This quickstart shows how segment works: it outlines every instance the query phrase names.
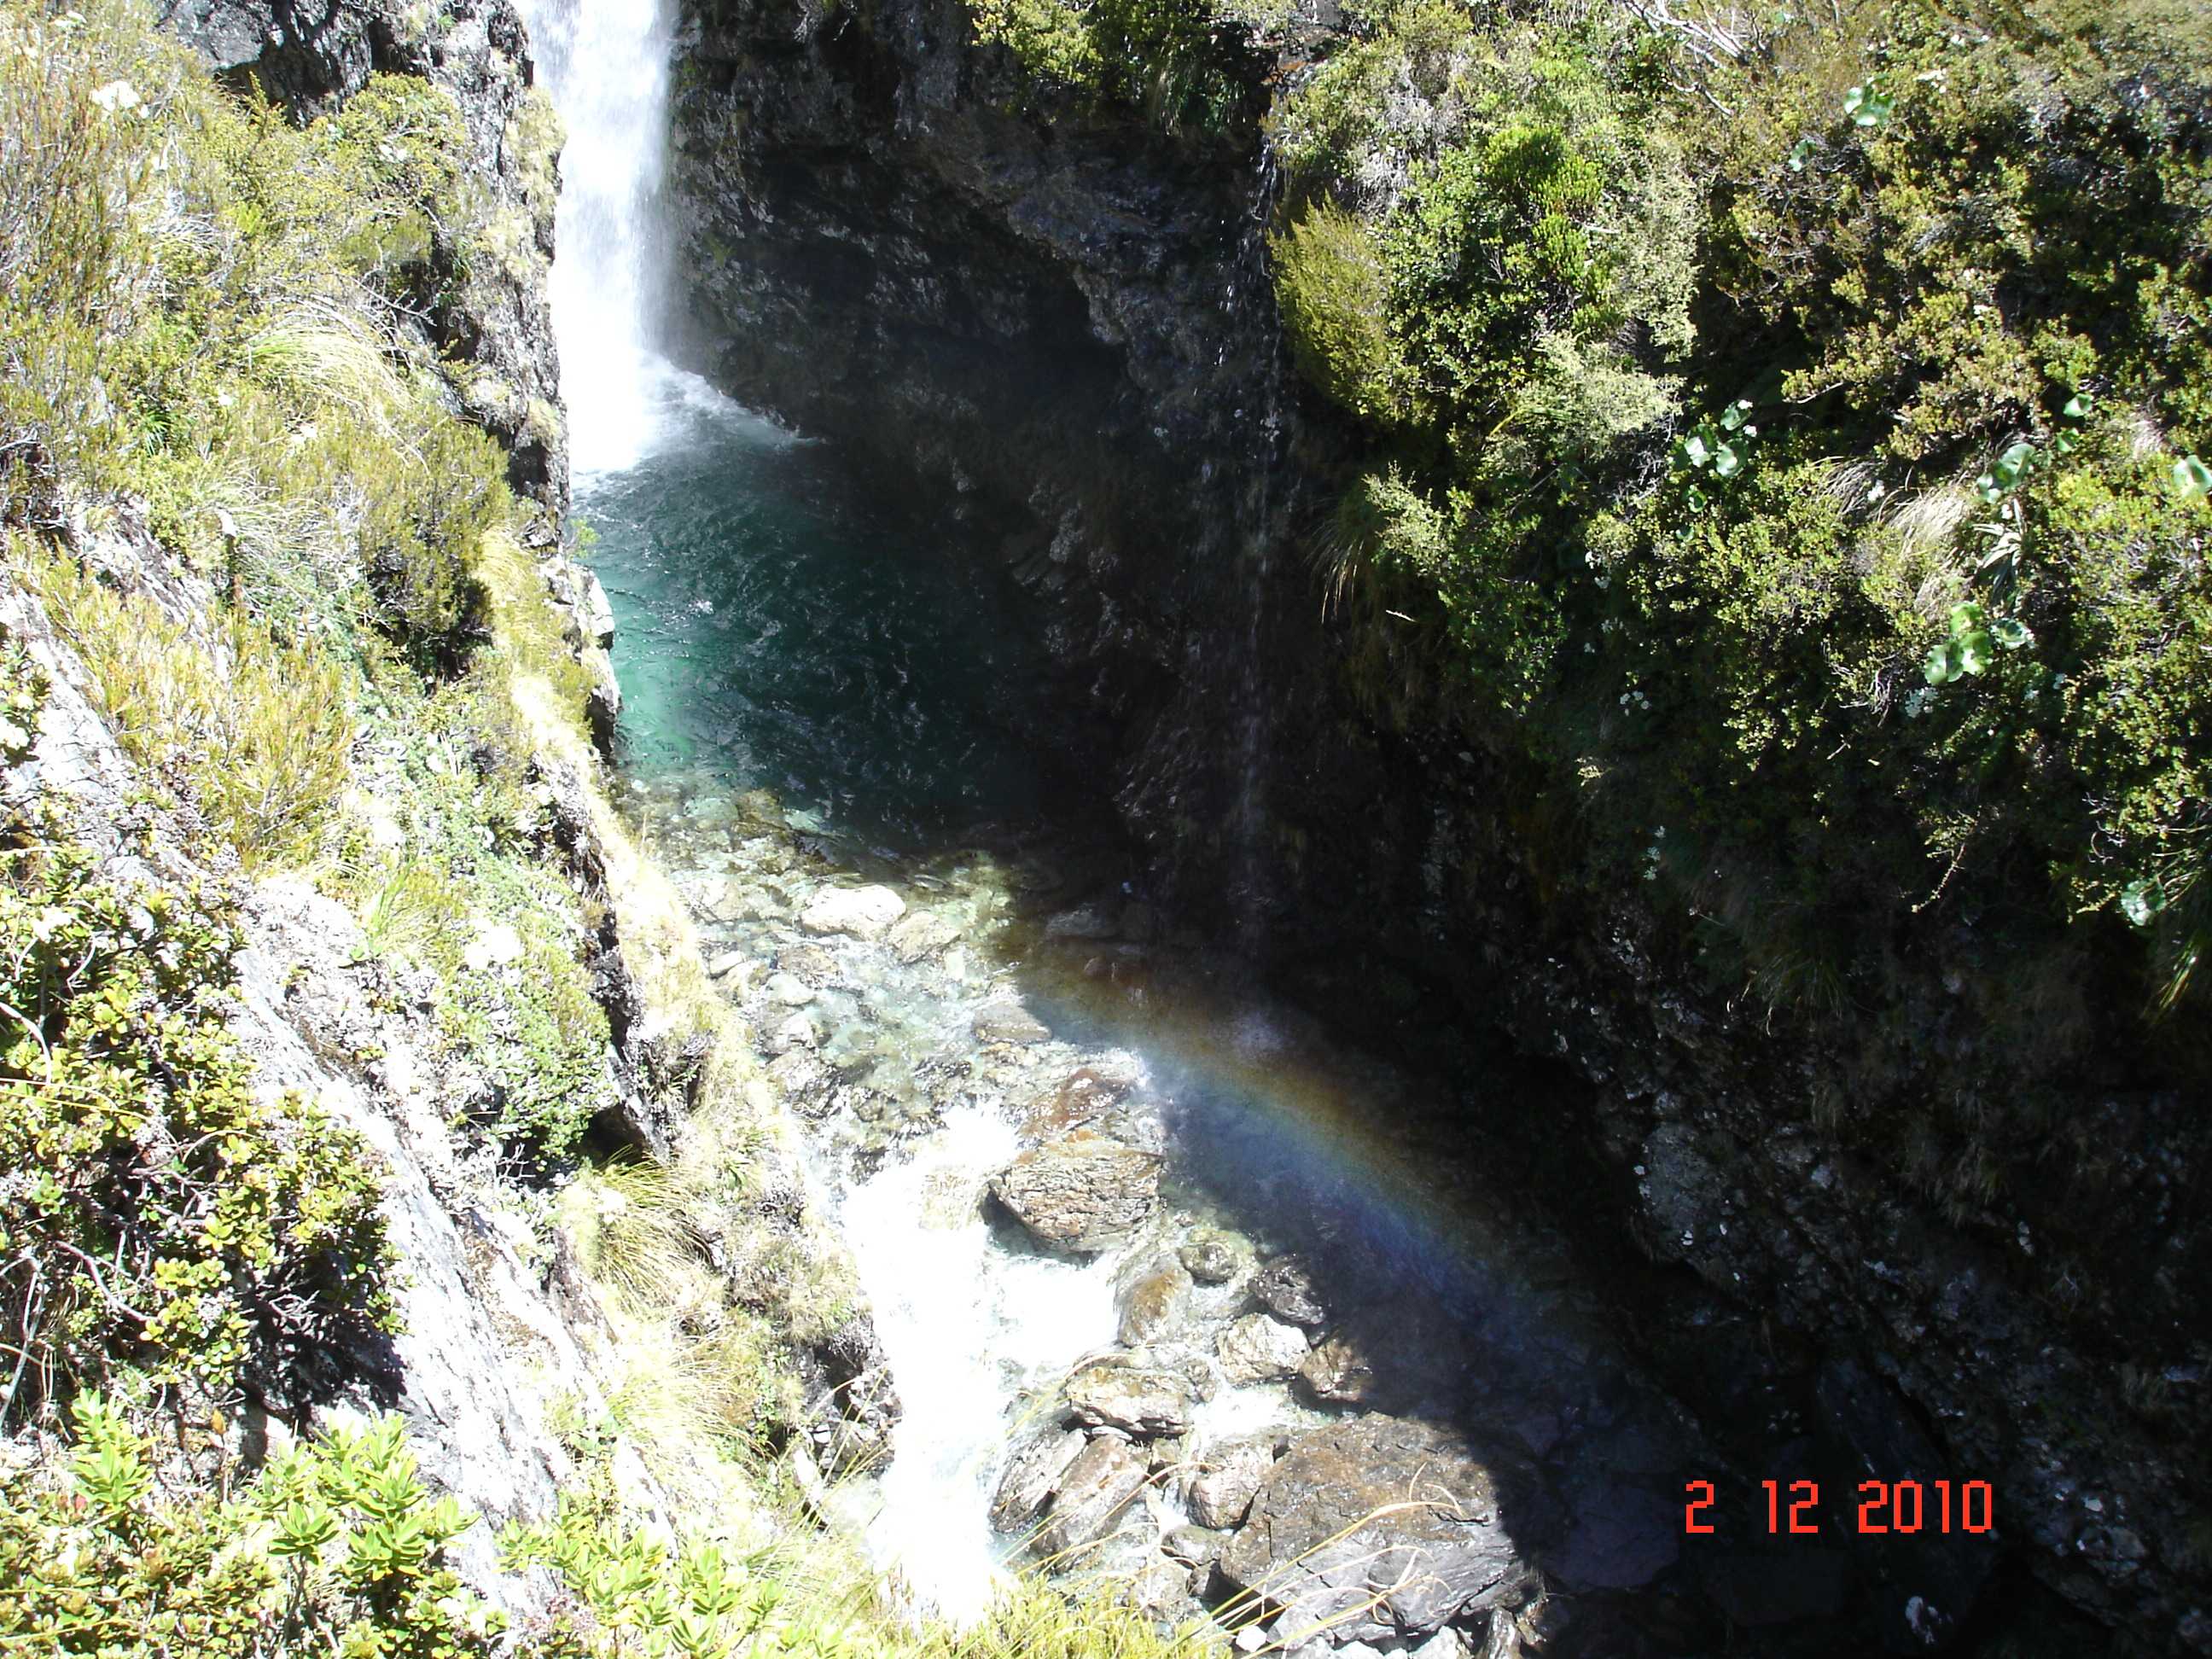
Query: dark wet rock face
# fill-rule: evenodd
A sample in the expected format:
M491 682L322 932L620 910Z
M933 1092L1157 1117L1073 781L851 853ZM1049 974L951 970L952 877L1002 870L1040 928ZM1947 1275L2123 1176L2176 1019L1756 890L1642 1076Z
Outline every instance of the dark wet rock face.
M1516 1595L1530 1573L1506 1520L1492 1470L1455 1437L1421 1424L1376 1416L1299 1434L1274 1463L1219 1560L1220 1571L1237 1588L1261 1593L1296 1620L1326 1627L1331 1643L1379 1642L1421 1636Z

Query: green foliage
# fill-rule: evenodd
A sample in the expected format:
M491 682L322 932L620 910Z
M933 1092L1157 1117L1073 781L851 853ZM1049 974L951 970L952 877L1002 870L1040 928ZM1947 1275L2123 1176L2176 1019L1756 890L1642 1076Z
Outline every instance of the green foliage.
M592 1656L637 1654L653 1659L726 1659L742 1650L762 1659L785 1653L812 1659L844 1659L864 1651L856 1634L832 1622L778 1620L783 1587L763 1571L766 1556L735 1559L711 1541L677 1547L665 1538L628 1525L603 1482L565 1492L552 1522L510 1528L501 1540L508 1569L545 1566L574 1600L546 1644L555 1652Z
M1278 292L1285 323L1299 367L1310 380L1353 414L1383 426L1395 419L1402 399L1393 382L1400 368L1386 320L1389 280L1380 253L1364 224L1354 216L1323 202L1271 242Z
M377 1168L365 1144L303 1100L258 1096L249 1061L223 1024L238 936L223 907L204 897L107 877L94 854L60 838L51 823L17 821L0 852L0 1000L8 1029L0 1057L0 1120L9 1129L0 1162L0 1318L13 1364L6 1409L27 1410L67 1384L100 1379L121 1361L167 1384L194 1382L220 1390L277 1373L297 1358L392 1326L391 1255L379 1213Z
M564 880L547 791L515 710L509 662L489 653L459 681L425 689L403 671L386 672L376 688L389 702L387 757L372 786L386 809L386 846L360 848L328 884L360 916L374 949L433 972L436 1025L453 1056L485 1080L471 1118L520 1173L539 1175L567 1164L593 1115L616 1103L606 1060L611 1030L583 959L591 950L590 918Z
M258 622L234 614L222 619L220 636L205 643L191 627L171 622L149 599L115 595L68 563L57 561L40 572L44 597L93 675L98 701L135 760L170 781L250 866L295 863L312 859L349 776L349 756L355 732L351 678L311 636L290 646L273 639Z
M320 1650L357 1659L457 1659L496 1652L501 1618L465 1589L446 1559L446 1547L472 1522L450 1498L431 1501L404 1447L404 1420L388 1417L361 1433L341 1431L276 1458L240 1496L164 1501L155 1491L149 1445L101 1395L82 1395L74 1405L75 1452L66 1480L45 1486L15 1473L0 1487L0 1642L53 1655L167 1654L185 1659Z
M1511 25L1485 39L1456 8L1402 7L1376 38L1349 48L1285 104L1274 127L1301 182L1291 227L1273 243L1285 324L1310 379L1389 438L1386 464L1360 484L1337 532L1388 570L1414 577L1436 595L1459 658L1504 711L1526 712L1546 695L1568 634L1568 614L1553 589L1561 571L1581 564L1576 527L1589 469L1673 412L1674 382L1657 370L1689 345L1692 219L1688 180L1675 147L1596 35ZM1376 196L1375 178L1397 181Z
M1373 447L1330 536L1431 629L1469 732L1584 793L1592 878L1643 868L1675 890L1715 961L1819 1003L1889 966L1893 930L1937 902L2002 915L1988 947L2043 952L2082 913L2120 914L2151 946L2142 1006L2172 1007L2201 984L2212 701L2202 453L2212 424L2212 170L2205 166L2212 29L2155 0L2113 8L2033 3L1974 28L1879 3L1775 26L1738 59L1674 58L1668 40L1584 17L1483 23L1454 6L1383 4L1273 118L1297 188L1275 256L1285 322L1309 379L1364 423ZM1646 860L1642 825L1674 826L1666 858Z
M431 348L485 268L492 237L453 96L417 78L377 75L339 110L304 126L221 94L187 54L120 4L74 22L18 2L0 8L0 98L15 135L47 133L76 158L67 167L42 149L0 184L0 216L21 233L3 258L39 314L0 300L0 472L9 561L39 592L91 672L95 696L128 751L252 866L313 863L349 840L349 886L382 941L438 970L440 1027L487 1079L474 1111L505 1150L531 1166L563 1159L592 1114L609 1102L606 1024L579 957L589 939L580 902L546 866L557 862L514 703L522 678L541 679L573 720L589 688L532 561L515 545L500 448L449 412L467 365L446 363ZM118 593L39 537L71 515L99 532L119 495L137 497L155 543L137 578L167 599ZM361 856L363 825L343 810L369 752L404 757L379 792L410 819L403 845ZM513 137L546 183L556 126L542 97L519 111ZM513 958L470 965L471 943L497 923L514 928ZM126 84L135 104L95 95Z
M1046 85L1070 91L1093 104L1137 107L1154 124L1172 128L1189 122L1216 129L1236 117L1253 76L1249 41L1255 27L1280 21L1275 7L1214 0L969 0L978 40L1006 48L1027 73Z

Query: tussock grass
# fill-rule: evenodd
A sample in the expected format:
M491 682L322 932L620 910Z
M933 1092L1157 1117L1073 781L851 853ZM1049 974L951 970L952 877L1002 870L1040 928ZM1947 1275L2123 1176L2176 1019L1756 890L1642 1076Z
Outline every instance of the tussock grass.
M353 678L311 637L289 645L273 639L253 620L232 614L219 619L210 639L167 617L147 597L116 594L64 560L46 562L39 573L41 597L90 670L98 701L132 757L175 787L252 868L303 863L313 856L346 782L355 730Z

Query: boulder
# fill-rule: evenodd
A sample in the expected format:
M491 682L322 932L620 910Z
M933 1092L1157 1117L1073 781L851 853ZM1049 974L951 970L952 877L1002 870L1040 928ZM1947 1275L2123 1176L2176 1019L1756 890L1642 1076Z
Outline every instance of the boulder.
M1084 1449L1087 1439L1079 1429L1052 1427L1035 1437L1016 1451L999 1484L989 1510L990 1525L1003 1533L1018 1532L1029 1525L1052 1498L1069 1468Z
M853 888L827 887L818 890L808 902L798 918L799 926L814 933L843 933L870 941L881 939L905 913L904 901L890 889L878 884Z
M1310 1342L1302 1328L1257 1312L1238 1319L1220 1333L1216 1351L1225 1378L1233 1384L1282 1380L1297 1374L1309 1355Z
M1326 1322L1328 1316L1320 1298L1311 1272L1301 1257L1285 1255L1266 1264L1255 1276L1249 1288L1251 1296L1266 1310L1289 1322L1307 1327L1317 1327Z
M1210 1566L1218 1558L1226 1541L1226 1535L1220 1532L1195 1525L1186 1525L1173 1528L1163 1537L1162 1547L1164 1553L1188 1566Z
M1063 1473L1048 1517L1031 1547L1042 1558L1058 1556L1095 1542L1109 1532L1119 1515L1145 1487L1148 1477L1146 1459L1123 1442L1110 1436L1091 1439Z
M1149 1265L1140 1274L1127 1283L1119 1294L1117 1337L1122 1344L1133 1347L1144 1346L1167 1334L1182 1320L1188 1310L1193 1281L1181 1266L1172 1260L1158 1260Z
M974 1016L971 1030L977 1042L986 1043L1033 1044L1046 1042L1050 1035L1049 1030L1016 1002L1004 1001L989 1004Z
M1423 1424L1376 1415L1318 1427L1291 1437L1285 1454L1272 1465L1245 1521L1223 1553L1218 1569L1236 1589L1258 1590L1309 1623L1326 1624L1330 1642L1390 1642L1425 1637L1455 1618L1485 1609L1516 1594L1529 1575L1501 1516L1496 1482L1490 1470L1459 1437Z
M1251 1246L1238 1236L1211 1226L1195 1229L1178 1253L1182 1264L1197 1283L1211 1285L1229 1282L1247 1268L1252 1261Z
M1099 1364L1079 1370L1065 1381L1062 1390L1070 1408L1081 1421L1092 1425L1110 1427L1137 1439L1177 1435L1188 1430L1192 1391L1188 1381L1177 1372L1143 1365Z
M781 1006L792 1007L802 1006L816 999L817 994L813 988L793 974L779 971L770 975L765 984L765 992L771 1001Z
M841 979L841 971L835 954L820 945L802 944L786 946L776 954L776 967L785 975L792 975L808 987L819 988L833 985Z
M918 911L906 916L890 930L885 941L902 963L914 963L933 955L958 939L958 930L953 924L932 912Z
M993 1195L1041 1242L1055 1249L1079 1255L1095 1254L1123 1238L1150 1215L1157 1205L1161 1155L1080 1130L1066 1138L1029 1150L990 1179Z
M811 1019L803 1011L789 1014L766 1038L766 1046L772 1054L783 1056L799 1049L812 1049L819 1046L819 1033Z
M1342 1334L1329 1338L1316 1346L1296 1370L1299 1384L1317 1403L1356 1406L1372 1402L1376 1390L1376 1375L1363 1344Z
M1202 1461L1206 1467L1191 1483L1188 1497L1190 1513L1201 1526L1213 1529L1240 1526L1273 1464L1279 1436L1254 1436L1227 1442L1210 1451Z
M1051 1095L1038 1097L1028 1106L1023 1128L1025 1135L1036 1139L1055 1139L1078 1128L1091 1127L1110 1112L1125 1096L1130 1085L1091 1066L1080 1068L1061 1081Z

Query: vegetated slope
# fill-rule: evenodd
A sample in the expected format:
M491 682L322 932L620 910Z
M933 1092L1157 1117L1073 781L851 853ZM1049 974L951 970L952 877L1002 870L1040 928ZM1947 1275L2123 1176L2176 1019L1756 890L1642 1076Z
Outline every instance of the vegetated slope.
M1369 7L1339 51L1278 104L1271 130L1290 178L1274 246L1279 296L1302 371L1364 434L1320 544L1351 642L1350 684L1385 724L1456 734L1514 782L1504 838L1535 892L1547 945L1611 962L1582 986L1637 986L1660 1010L1625 1020L1643 1063L1587 1030L1562 1037L1630 1101L1607 1124L1638 1158L1649 1238L1721 1284L1770 1285L1809 1328L1854 1332L2034 1504L2055 1577L2083 1601L2203 1641L2171 1586L2203 1582L2212 1529L2185 1490L2203 1482L2204 1323L2190 1290L2208 1249L2191 1177L2206 1156L2205 946L2212 937L2212 580L2205 562L2212 427L2212 33L2197 14L2166 5L1795 9L1706 23L1569 8L1477 17L1445 4ZM1954 1227L1875 1319L1844 1312L1855 1263L1883 1256L1898 1220L1823 1224L1806 1158L1754 1175L1750 1200L1718 1199L1762 1139L1802 1128L1863 1158L1856 1201L1875 1217L1917 1191ZM1926 1318L1962 1275L2026 1293L2087 1361L2052 1384L2048 1354L1989 1340L1989 1313ZM2062 1470L2132 1486L2122 1528L2073 1508ZM1721 1242L1760 1212L1786 1214L1834 1270L1812 1273L1787 1231L1768 1249ZM1545 977L1522 1029L1570 1028L1573 972Z

